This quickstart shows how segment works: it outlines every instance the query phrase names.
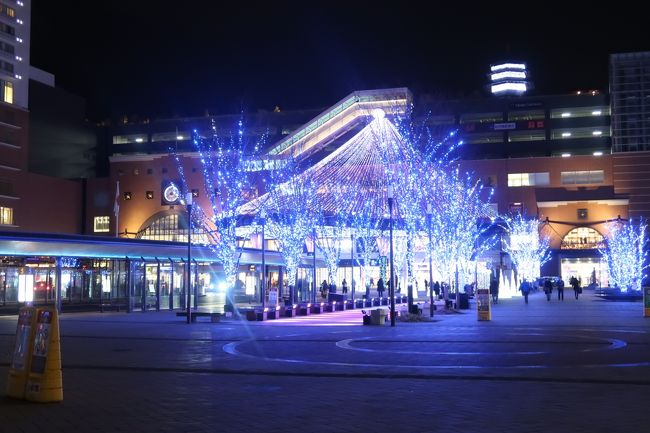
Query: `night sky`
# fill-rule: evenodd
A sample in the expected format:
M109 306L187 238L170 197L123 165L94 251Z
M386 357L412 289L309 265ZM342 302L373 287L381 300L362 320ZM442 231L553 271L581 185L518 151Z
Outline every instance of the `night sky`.
M328 107L354 90L407 86L417 95L427 93L441 98L486 95L488 65L505 60L527 61L536 94L555 94L581 89L607 90L608 53L650 50L645 16L634 3L619 2L615 6L625 11L590 6L566 8L567 2L481 2L482 7L457 0L443 7L436 2L414 1L371 2L361 1L234 1L227 5L215 0L196 1L134 0L123 2L34 0L32 6L31 64L54 74L58 86L87 99L89 118L96 120L124 115L163 117L202 115L206 109L215 114L271 110L277 105L284 109Z

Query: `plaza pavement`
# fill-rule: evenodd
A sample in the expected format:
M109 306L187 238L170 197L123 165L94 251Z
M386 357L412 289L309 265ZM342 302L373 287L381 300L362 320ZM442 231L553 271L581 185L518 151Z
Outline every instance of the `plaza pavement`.
M232 319L213 324L203 318L190 326L172 312L122 313L67 313L60 317L64 402L40 405L4 396L16 325L16 316L0 318L0 432L387 432L646 432L650 427L650 318L643 318L641 302L605 302L586 292L577 302L569 289L564 300L547 302L542 292L531 295L528 306L521 298L503 299L493 307L491 322L479 322L474 308L455 314L436 314L432 321L379 326L362 326L360 309L266 322L251 322Z

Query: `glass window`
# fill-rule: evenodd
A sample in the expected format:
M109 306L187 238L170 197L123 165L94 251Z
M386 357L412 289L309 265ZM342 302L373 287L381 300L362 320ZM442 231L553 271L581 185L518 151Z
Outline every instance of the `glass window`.
M545 115L544 110L523 110L521 111L513 111L508 113L508 121L527 120L537 120L544 119Z
M540 173L508 173L508 186L511 187L534 186L541 186L550 184L550 177L548 172L544 172Z
M188 140L192 137L190 131L180 131L176 132L166 132L156 133L152 134L151 142L179 141Z
M113 144L120 144L139 143L147 142L147 138L146 134L134 134L130 135L121 135L113 136Z
M484 123L499 122L503 121L503 113L499 112L492 112L488 113L470 113L462 114L460 118L460 123Z
M491 132L489 133L482 133L466 134L463 136L464 142L468 144L491 143L499 143L503 142L503 132Z
M1 80L0 81L0 87L2 95L1 94L2 100L2 101L9 104L13 104L14 103L13 96L13 83L7 81Z
M604 239L602 235L592 228L584 227L578 227L571 230L563 239L561 243L561 249L593 249L602 248L604 245Z
M551 139L564 139L587 138L607 137L610 136L610 130L609 126L604 126L578 128L571 128L553 129L551 132Z
M550 118L570 118L585 117L606 116L610 115L610 106L590 106L588 107L572 107L552 109L550 112Z
M13 208L4 207L0 207L0 225L13 225Z
M579 184L604 183L604 170L594 170L592 171L573 171L561 172L561 184Z
M534 141L541 141L545 140L545 130L533 130L531 131L514 131L508 133L508 142Z
M94 218L94 232L109 232L110 230L110 217L108 216L97 216L95 217Z

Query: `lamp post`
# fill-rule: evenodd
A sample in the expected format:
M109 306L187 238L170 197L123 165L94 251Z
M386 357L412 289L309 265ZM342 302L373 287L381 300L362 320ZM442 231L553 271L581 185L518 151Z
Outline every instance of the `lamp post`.
M316 304L316 292L317 288L316 269L316 238L317 232L315 226L312 230L312 235L313 257L313 278L312 289L313 287L311 299L312 303Z
M262 215L261 222L262 226L261 243L262 267L261 298L262 309L266 308L265 307L266 287L266 276L265 253L265 219Z
M388 185L387 196L388 194L389 218L390 247L390 275L389 279L390 283L389 285L390 307L390 316L391 326L394 327L395 325L395 304L394 289L395 285L393 268L394 270L393 261L393 219L392 215L393 203L393 187Z
M187 319L187 324L191 324L191 288L190 290L191 282L191 241L192 219L191 215L192 205L192 192L187 192L185 198L185 203L187 208L188 222L187 265L187 283L186 287L187 297L186 305Z
M432 269L432 248L433 250L432 239L431 225L432 219L432 208L430 202L427 206L428 235L429 245L428 251L429 255L428 259L429 263L429 283L430 305L430 317L434 317L434 303L433 292Z

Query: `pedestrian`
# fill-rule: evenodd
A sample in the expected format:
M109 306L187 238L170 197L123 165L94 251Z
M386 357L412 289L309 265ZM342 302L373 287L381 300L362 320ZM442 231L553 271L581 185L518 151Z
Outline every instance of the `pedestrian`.
M524 278L520 285L519 289L524 297L526 305L527 303L528 305L528 296L530 292L531 288L531 286L529 282L528 282L526 278Z
M436 281L433 285L433 289L435 293L437 298L440 299L440 285L438 281Z
M579 297L579 295L582 291L581 287L580 280L574 276L572 276L569 281L569 282L572 287L574 291L574 294L576 301Z
M323 280L320 287L321 297L326 299L327 298L328 286L327 280Z
M424 284L425 292L428 292L429 284L427 280L428 279L424 279Z
M342 281L342 292L343 294L347 294L348 290L347 282L345 278Z
M560 278L557 283L558 296L558 300L564 300L564 285L565 287L564 281Z
M550 278L546 278L544 281L544 291L546 295L547 299L547 301L550 301L553 288L553 284Z
M498 303L499 282L497 278L491 278L489 288L493 303Z
M383 296L383 293L385 289L383 279L382 280L381 276L377 282L377 291L380 298L384 297Z

